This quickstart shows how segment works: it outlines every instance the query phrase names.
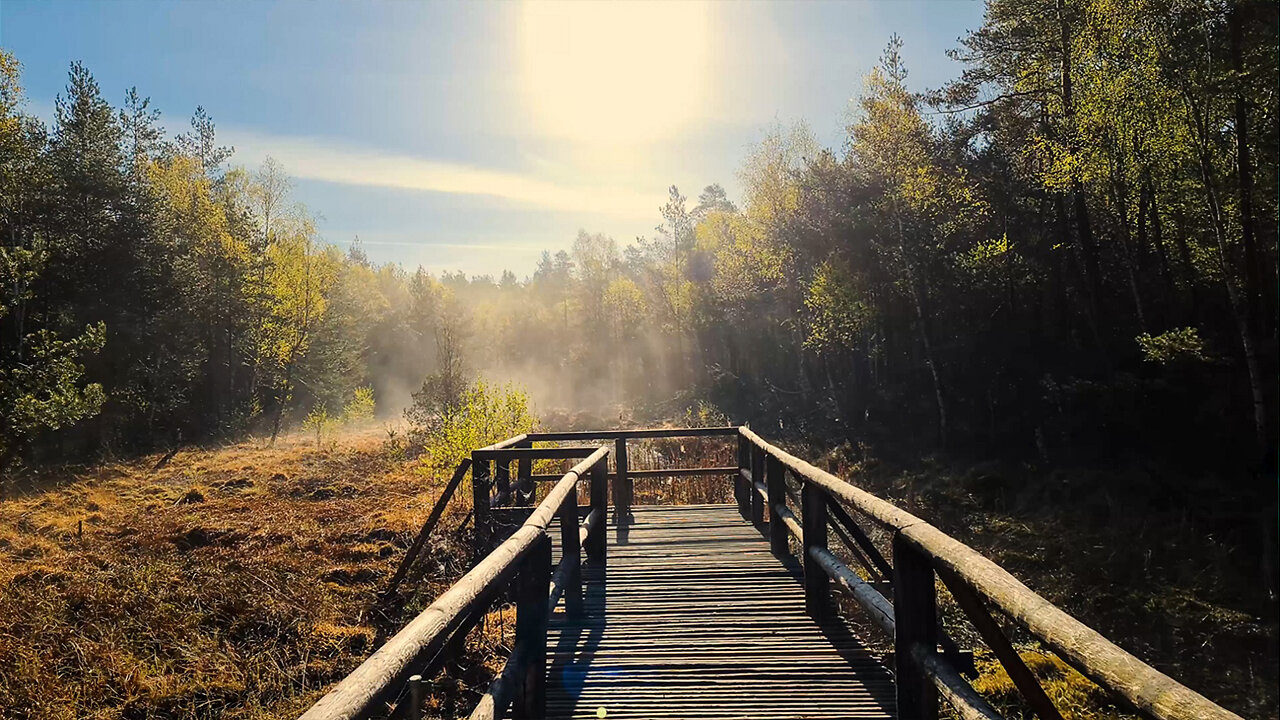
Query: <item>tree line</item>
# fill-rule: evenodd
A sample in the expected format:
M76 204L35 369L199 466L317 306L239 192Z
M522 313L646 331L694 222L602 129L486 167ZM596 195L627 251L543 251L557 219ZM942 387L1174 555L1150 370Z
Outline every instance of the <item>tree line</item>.
M790 432L849 438L864 445L1060 461L1154 456L1221 478L1256 469L1274 454L1276 391L1277 12L1275 3L1238 0L988 0L984 21L952 51L959 77L940 88L913 92L896 36L862 84L841 148L821 148L803 123L775 127L743 161L739 204L713 183L692 200L672 186L653 235L623 245L604 234L581 231L569 250L545 254L531 277L441 275L370 263L358 246L344 252L319 241L311 215L289 199L289 179L274 161L254 170L232 167L207 114L198 109L190 131L167 140L148 101L131 91L119 110L105 102L85 67L74 65L51 128L22 113L16 60L4 55L0 111L0 285L0 406L4 457L53 457L68 451L146 447L279 429L318 407L338 408L363 387L372 387L382 412L398 412L415 389L457 398L476 373L525 383L540 408L585 408L610 423L622 412L663 417L704 401L735 418ZM1274 493L1274 486L1241 483L1239 497L1250 503Z
M73 63L65 93L58 97L52 127L24 113L18 61L0 51L0 379L0 470L20 459L67 459L103 452L129 452L237 436L249 430L277 435L284 424L317 409L367 404L371 376L423 380L426 364L408 367L431 351L418 346L442 289L436 279L390 266L374 267L359 251L344 253L318 239L313 215L291 199L291 181L279 164L270 159L253 171L227 165L232 150L217 144L213 120L198 108L188 131L168 139L150 102L131 89L118 109L107 103L87 68Z

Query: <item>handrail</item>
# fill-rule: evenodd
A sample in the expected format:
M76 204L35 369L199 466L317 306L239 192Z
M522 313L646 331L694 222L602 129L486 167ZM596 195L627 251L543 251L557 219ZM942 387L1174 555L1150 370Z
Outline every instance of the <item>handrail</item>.
M541 547L549 549L547 528L576 487L580 477L597 467L609 454L608 447L601 447L566 473L520 527L426 609L375 652L301 716L300 720L358 720L378 711L379 704L392 699L412 676L436 656L454 631L464 623L467 616L517 574L522 564ZM597 502L604 499L603 492L595 491L592 498ZM544 584L541 589L545 593L549 587Z
M925 616L933 614L933 574L936 569L963 583L992 606L1041 641L1092 681L1122 698L1145 717L1154 720L1242 720L1238 716L1146 664L1040 596L995 563L921 519L773 445L743 425L739 434L758 451L776 459L808 487L821 490L825 497L863 515L894 534L895 609L901 615L900 603L909 583L928 595ZM897 650L900 711L905 677L923 670L927 673L934 662L922 663L912 656L923 652L926 657L936 657L932 647L917 648L917 642ZM918 571L927 567L930 579L925 583ZM918 632L934 635L932 628L916 628ZM907 630L899 617L899 632ZM920 610L913 599L911 611Z
M738 426L718 426L716 427L684 428L652 428L628 430L606 430L551 432L536 432L527 434L523 439L534 441L601 440L689 437L734 436L739 432Z

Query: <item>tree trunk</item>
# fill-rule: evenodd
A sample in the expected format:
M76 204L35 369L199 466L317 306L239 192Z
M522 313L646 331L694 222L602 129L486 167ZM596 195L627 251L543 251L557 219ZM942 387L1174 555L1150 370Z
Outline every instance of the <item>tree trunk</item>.
M1123 157L1117 154L1117 167L1113 169L1113 191L1120 216L1120 240L1123 262L1132 298L1135 304L1135 311L1140 331L1147 332L1148 327L1140 290L1137 279L1134 254L1131 241L1130 220L1128 214L1128 189L1124 181L1124 172Z
M1233 3L1228 16L1231 61L1234 74L1235 97L1234 101L1236 140L1236 156L1238 172L1239 216L1244 254L1243 299L1249 332L1255 340L1259 337L1260 321L1259 277L1260 263L1256 241L1252 206L1253 202L1253 178L1250 155L1247 106L1243 90L1244 74L1242 51L1242 28L1240 3Z
M1101 274L1097 246L1092 230L1083 183L1077 177L1072 179L1072 198L1079 246L1082 257L1087 297L1091 312L1095 319L1100 319L1099 306L1101 291ZM1060 59L1061 87L1066 141L1071 151L1075 151L1071 45L1071 32L1067 15L1065 0L1057 0L1057 8L1060 31Z
M1159 206L1159 202L1149 176L1147 176L1145 186L1145 194L1149 216L1150 242L1156 253L1163 285L1167 296L1175 304L1172 308L1166 303L1165 308L1165 321L1171 320L1172 310L1176 310L1176 290L1173 280L1168 258L1168 254L1164 244ZM1144 223L1143 228L1149 227Z
M925 363L931 375L938 418L938 437L940 445L946 448L948 441L948 428L947 411L942 383L935 358L928 325L928 316L925 310L926 298L926 290L920 286L915 270L906 246L905 233L900 215L896 208L896 201L894 212L898 233L898 241L907 281L915 312L919 337L923 350Z
M285 377L282 386L282 391L281 396L278 400L275 415L273 421L273 426L271 438L271 444L274 444L280 431L283 413L292 389L292 377L294 362L291 358L286 368Z
M1264 385L1255 339L1251 331L1245 302L1235 284L1226 237L1226 229L1207 146L1207 136L1208 118L1202 118L1192 98L1188 95L1187 100L1195 126L1192 130L1198 134L1198 151L1202 180L1205 188L1209 212L1216 239L1223 280L1232 312L1242 343L1249 380L1253 409L1257 448L1261 457L1267 453L1270 443Z

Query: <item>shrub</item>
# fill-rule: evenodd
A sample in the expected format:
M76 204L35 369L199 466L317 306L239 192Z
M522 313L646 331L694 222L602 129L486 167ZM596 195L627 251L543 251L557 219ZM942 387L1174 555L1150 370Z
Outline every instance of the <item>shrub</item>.
M331 430L336 421L328 413L327 409L321 405L316 407L311 411L303 422L303 427L309 432L313 432L316 438L317 448L321 447L324 432Z
M411 447L418 449L423 457L422 469L432 475L447 472L472 450L534 429L536 420L530 409L529 398L525 391L510 384L496 385L478 381L462 390L457 403L446 405L434 411L427 405L429 398L415 396L415 402L405 413L413 428L409 431Z
M343 407L342 420L344 424L366 422L374 418L376 404L372 387L360 387L355 390L353 398Z
M1153 336L1147 333L1140 334L1136 340L1144 356L1145 361L1165 365L1178 360L1203 361L1208 360L1203 341L1194 327L1185 327L1168 331L1159 335Z

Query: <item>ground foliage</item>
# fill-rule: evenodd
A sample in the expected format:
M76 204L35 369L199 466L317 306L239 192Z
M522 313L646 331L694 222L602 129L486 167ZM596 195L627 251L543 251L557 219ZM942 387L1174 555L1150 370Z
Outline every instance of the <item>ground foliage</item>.
M308 435L287 436L273 448L261 440L211 450L186 449L156 471L157 455L98 467L49 469L0 509L0 711L5 718L293 718L466 570L466 537L454 535L465 511L451 510L405 595L392 614L377 597L443 483L420 472L416 463L390 457L380 430L343 435L338 443L318 450ZM483 685L509 648L510 613L502 610L473 637L466 654L437 681L442 699Z

